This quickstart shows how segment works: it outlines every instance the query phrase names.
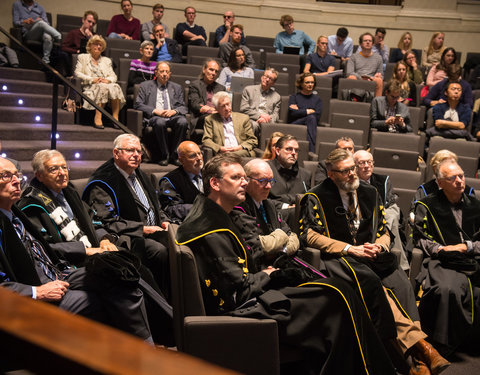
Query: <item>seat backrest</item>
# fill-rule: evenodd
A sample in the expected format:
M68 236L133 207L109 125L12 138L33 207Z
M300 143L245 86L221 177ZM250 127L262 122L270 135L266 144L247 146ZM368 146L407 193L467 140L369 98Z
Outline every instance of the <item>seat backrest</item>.
M379 167L401 169L415 171L418 166L418 151L397 150L387 149L378 147L373 150L372 154L376 165Z
M281 96L281 105L280 109L279 122L287 123L288 121L288 108L289 96L285 95L283 96Z
M263 53L259 51L253 51L252 49L251 53L253 58L255 62L255 68L258 69L264 69L265 63L263 55Z
M192 55L187 57L187 63L193 65L203 66L204 63L207 58L210 58L207 56L198 56ZM222 59L219 58L215 56L211 56L209 57L215 60L216 60L220 67L221 67L223 63ZM207 47L201 47L204 48L209 48Z
M322 112L320 120L320 123L324 124L328 123L329 119L329 114L330 102L332 94L332 89L330 88L322 87L318 87L314 90L314 94L315 94L320 97L320 98L322 102Z
M402 134L398 133L390 133L386 132L372 131L370 138L371 151L378 147L386 149L397 150L415 151L419 154L423 154L424 142L424 137L413 133Z
M468 185L473 188L475 189L476 193L480 192L480 178L466 177L465 180L466 185Z
M123 50L128 50L135 51L139 52L140 47L140 43L141 44L139 40L131 40L116 38L106 38L107 47L110 48L118 49Z
M139 50L120 49L116 48L108 48L106 54L112 61L116 69L117 75L119 70L120 64L120 58L131 59L129 60L136 59L140 59L141 57Z
M70 181L79 195L82 196L84 190L88 182L89 178L83 178L81 179L74 179L70 180Z
M192 45L188 45L187 52L187 57L194 56L212 57L213 58L218 57L219 49L218 47L208 47Z
M395 63L387 63L385 69L384 77L384 81L389 81L393 76L394 71Z
M155 172L150 174L150 177L152 184L155 188L156 189L158 189L160 179L165 176L168 172L167 171L164 171L160 172Z
M354 129L335 128L329 127L318 127L317 129L316 148L316 152L319 156L319 149L321 144L325 144L334 145L331 147L329 147L330 152L334 147L335 143L339 138L344 137L350 137L356 145L361 145L363 140L363 131Z
M435 153L442 149L447 149L455 153L459 156L474 157L478 157L480 153L480 143L467 141L462 139L460 140L452 139L448 139L441 137L431 137L430 144L429 153Z
M208 47L215 47L215 43L216 35L215 31L211 31L209 32L208 41Z
M291 135L295 136L299 140L307 141L307 127L303 125L290 124L282 123L272 123L262 127L261 137L259 145L262 147L266 144L266 140L270 138L271 134L276 131L281 132L286 135Z
M119 62L117 67L118 73L118 79L119 81L128 82L128 77L130 69L130 66L132 59L126 58L119 58Z
M336 99L331 99L330 104L329 123L331 127L351 129L359 130L363 131L363 136L361 145L366 145L368 141L370 129L370 103L356 102L344 101Z
M198 65L189 64L175 63L171 63L171 68L172 76L178 75L199 77L202 71L202 67Z
M375 92L376 86L375 87L375 82L371 81L363 80L357 80L342 78L339 79L337 98L340 99L342 94L342 90L347 89L355 89L353 88L362 89L368 91Z
M414 107L410 106L409 108L410 116L410 121L412 128L413 135L414 134L418 134L419 129L423 129L424 127L424 123L425 117L426 107L423 106L419 107Z
M411 203L415 195L416 191L416 189L408 189L396 188L394 187L393 191L398 197L396 202L399 207L405 218L408 218L411 205Z
M251 35L247 35L245 38L246 45L248 46L252 45L269 46L273 46L274 40L274 38L269 37L255 36Z
M294 65L299 66L300 64L300 56L298 55L280 54L270 52L266 52L266 66L272 66L269 64L277 64Z
M204 307L202 295L196 263L195 258L189 246L177 245L175 241L178 225L170 223L168 231L169 259L170 265L171 287L171 292L172 296L171 301L173 309L174 329L177 346L182 350L182 346L184 342L183 337L184 318L188 316L202 316L206 315Z
M423 183L422 174L420 171L415 171L398 169L386 168L379 167L375 166L374 173L390 176L390 179L394 188L397 188L415 190Z

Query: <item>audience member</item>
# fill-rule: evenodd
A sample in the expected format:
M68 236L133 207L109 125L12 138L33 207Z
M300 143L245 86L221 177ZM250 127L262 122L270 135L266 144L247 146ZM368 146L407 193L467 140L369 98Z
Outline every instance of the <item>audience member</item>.
M397 45L397 49L392 49L391 54L390 52L389 62L395 63L404 59L406 52L413 49L413 38L411 33L407 31L406 31L401 36Z
M294 218L294 211L296 195L306 193L310 187L311 175L309 171L299 166L298 159L299 146L295 137L290 135L285 135L278 140L275 146L275 158L271 160L267 161L273 172L273 176L276 182L271 188L268 198L273 200L277 208L288 222L292 223Z
M203 191L202 173L203 163L203 154L197 144L191 141L183 141L179 146L177 151L179 160L181 164L179 167L168 173L160 179L158 192L159 200L163 210L167 213L172 220L182 222L188 214L197 195Z
M398 100L402 98L402 88L399 82L395 80L390 80L386 85L385 96L375 97L372 101L370 111L370 127L380 131L394 133L401 133L412 132L412 128L410 124L410 116L408 107Z
M426 83L430 88L447 77L447 71L448 67L452 64L456 64L457 56L456 52L454 48L449 47L443 50L440 61L441 62L433 64L427 76Z
M372 49L371 49L373 53L378 53L382 58L382 59L384 67L387 62L388 64L389 58L389 53L390 55L389 47L384 44L384 38L386 34L386 30L383 28L377 28L374 36ZM356 53L358 53L362 51L362 44L361 42Z
M368 33L363 33L359 38L359 43L362 48L362 51L351 56L347 63L345 76L349 79L354 79L359 80L361 79L375 82L376 88L375 96L382 96L383 78L383 64L381 56L372 50L373 38L372 34Z
M207 38L205 30L203 27L195 24L196 12L195 8L191 7L187 7L184 11L186 22L176 24L175 39L178 43L182 45L182 54L185 56L187 53L188 46L191 45L206 46L206 42Z
M70 67L72 64L71 54L86 53L86 45L88 41L94 34L93 29L98 21L98 15L95 11L87 10L84 14L81 27L78 29L74 29L68 32L62 43L61 50L69 54L70 60L69 58Z
M217 80L217 82L225 87L227 91L230 91L232 77L254 78L254 74L253 69L247 66L245 59L245 53L241 47L234 47L231 51L227 66L223 68Z
M148 342L153 343L145 311L144 294L132 283L126 283L119 279L110 279L108 288L100 284L105 281L84 267L75 268L60 254L54 251L43 238L41 234L16 205L21 195L20 182L22 175L9 160L0 158L0 222L2 249L2 261L0 267L2 273L1 286L26 297L50 303L62 309L109 325L134 335Z
M423 84L424 80L423 75L417 63L417 59L416 54L411 50L407 50L404 55L403 60L406 64L408 69L408 73L409 79L415 83L416 84Z
M204 134L202 140L203 146L212 149L214 154L221 153L230 153L242 156L251 157L255 156L254 148L257 147L258 142L253 132L251 124L248 116L242 113L232 112L231 102L229 93L223 91L219 91L212 96L212 104L215 108L215 112L205 118L204 127Z
M130 40L140 40L140 20L132 16L133 3L129 0L121 0L120 4L123 14L113 16L108 26L107 33L108 38L114 38Z
M12 4L13 26L21 28L23 39L26 40L42 41L43 45L43 55L42 59L46 64L50 64L50 54L52 50L54 42L59 42L61 39L61 34L49 24L44 8L38 3L33 0L17 0Z
M445 94L446 98L446 102L440 102L433 106L433 114L434 126L426 130L427 140L427 145L430 138L434 136L440 136L451 139L464 138L464 139L474 141L475 139L467 129L469 123L471 119L472 110L469 106L460 102L462 91L462 86L457 82L449 82L446 87Z
M222 25L217 28L215 32L215 36L214 47L220 47L224 43L231 41L231 36L232 26L235 25L235 16L233 11L225 11L223 16L224 22ZM243 32L243 28L241 31L241 39L240 44L245 45L245 38Z
M157 3L152 7L152 11L153 19L141 25L141 36L142 40L154 40L155 38L154 30L154 26L159 25L163 26L165 38L169 38L170 37L169 33L169 29L167 25L161 22L164 15L164 5Z
M264 152L261 159L264 160L272 160L274 159L276 155L275 151L277 140L286 135L281 132L277 131L276 131L271 134Z
M208 59L203 63L202 72L199 80L196 80L191 83L188 88L188 99L189 111L193 114L196 119L196 128L203 129L204 125L204 119L212 113L216 113L216 109L212 103L212 98L214 94L220 91L225 91L225 87L215 81L218 76L219 70L219 63L214 59Z
M316 53L309 54L307 57L305 67L303 73L310 72L316 75L325 75L335 70L335 57L327 53L328 39L326 36L320 36L317 40L317 49Z
M401 89L401 96L399 99L400 102L408 106L416 107L417 103L417 97L416 86L414 82L410 80L409 76L407 72L407 64L402 61L398 61L395 65L393 73L393 80L397 81Z
M435 32L432 36L428 46L423 49L422 54L422 58L421 65L426 68L431 68L433 64L440 62L441 58L444 48L444 42L445 34L442 32Z
M130 64L130 68L128 77L127 90L127 94L133 94L134 90L134 85L139 84L146 81L152 80L155 74L156 62L151 60L154 50L154 46L152 42L148 40L144 40L140 46L140 50L141 58L132 60Z
M462 168L452 159L441 162L438 167L436 175L440 189L417 202L415 206L415 224L413 233L415 246L422 250L425 258L423 262L421 275L417 280L422 283L423 292L419 306L422 327L436 345L441 345L445 353L452 354L471 333L474 328L473 312L478 310L480 293L478 284L471 281L472 276L470 270L473 266L478 270L478 256L480 252L480 245L477 234L480 228L480 202L473 196L465 194L465 177Z
M279 73L274 68L267 68L261 78L261 83L258 85L252 85L244 88L240 105L240 112L249 116L255 134L260 134L262 124L274 123L278 122L280 113L281 99L280 95L273 89Z
M143 112L143 116L148 125L153 127L154 134L156 138L160 158L159 165L166 166L169 162L178 166L179 164L177 152L177 148L181 142L185 139L188 126L188 122L185 116L188 111L184 101L184 96L182 87L178 84L170 81L171 73L170 64L167 62L158 62L155 71L156 80L152 80L146 81L140 84L138 95L135 102L134 108ZM170 134L166 129L171 129Z
M95 213L94 220L100 222L108 232L129 237L132 243L137 243L133 250L139 257L144 265L149 268L165 296L169 297L170 283L169 268L166 232L170 220L159 207L156 190L145 173L140 168L142 152L139 138L131 134L123 134L114 139L113 157L107 161L94 171L83 193L82 198Z
M353 155L355 151L354 141L349 137L344 136L336 140L335 145L335 149L343 149L349 152ZM323 182L328 176L328 172L325 160L320 160L317 165L315 172L315 186Z
M274 42L274 46L276 50L276 53L283 53L283 49L287 46L292 47L299 47L300 49L299 54L301 55L314 53L315 43L307 34L299 30L295 30L294 25L294 21L291 15L283 15L280 20L280 24L284 30L276 35ZM305 52L305 46L309 49Z
M401 226L401 212L399 207L396 202L398 196L394 193L392 183L389 176L376 173L373 172L374 164L373 156L370 152L363 150L359 150L353 155L356 166L359 179L375 187L379 194L385 210L385 218L387 227L393 235L391 242L391 249L396 251L400 256L399 266L406 272L410 268L402 242L402 238L400 234Z
M75 70L75 76L82 80L82 90L85 95L99 106L103 108L109 102L112 110L112 115L117 121L121 106L126 102L121 87L116 83L117 79L112 67L112 62L110 58L100 55L106 49L106 42L101 36L95 35L89 39L86 47L87 53L78 55L77 64ZM98 129L104 129L101 111L95 110L94 127ZM84 101L83 108L90 110L96 109L90 103Z
M252 54L249 48L241 43L242 39L243 31L243 26L238 24L231 26L229 33L230 37L230 41L220 44L219 52L218 57L222 59L224 63L224 65L228 64L231 53L233 49L237 48L241 48L245 55L245 60L246 66L251 68L255 68L255 62L253 58Z
M337 29L336 35L332 35L328 36L328 53L341 59L342 63L342 67L345 65L347 60L349 59L353 52L353 40L347 35L349 34L348 29L344 27L341 27Z
M447 99L446 94L447 85L451 82L459 83L462 89L460 99L460 103L464 104L470 107L470 110L473 106L473 96L472 89L469 83L461 77L462 70L460 65L454 64L450 64L447 68L447 78L444 79L431 88L426 96L423 101L427 107L432 107L439 103L445 103Z
M330 153L326 161L329 178L303 196L301 203L301 239L305 245L319 249L322 254L322 260L328 273L342 278L356 287L361 294L366 307L380 337L385 341L392 339L391 322L392 312L395 325L393 336L405 357L410 356L415 360L419 360L419 372L413 367L411 373L439 373L450 364L425 340L426 334L421 331L414 293L405 272L398 267L396 256L388 251L391 240L385 224L384 211L378 191L372 186L359 182L352 154L346 150L336 149Z
M208 282L200 282L207 315L236 315L279 319L279 342L310 352L309 359L300 365L307 372L336 372L352 375L368 364L368 370L374 373L393 374L394 370L375 333L371 332L372 328L363 308L357 301L350 299L351 291L331 278L322 278L321 285L308 284L308 288L280 287L300 284L286 281L275 287L274 280L276 268L267 268L262 271L261 265L256 263L254 250L247 245L229 216L234 207L245 200L245 192L248 180L238 158L231 155L218 155L206 164L203 175L205 195L199 195L188 217L178 229L176 242L181 245L186 244L193 249L200 277ZM252 308L244 308L246 301L263 301ZM350 348L348 361L338 348ZM287 310L272 306L271 301L276 306L292 306ZM361 352L355 349L361 341L361 348ZM356 329L352 330L352 319L354 319ZM259 316L257 307L263 312ZM270 297L275 295L275 301Z
M288 114L289 118L288 122L294 124L305 124L307 127L307 138L309 142L309 152L315 152L315 148L317 128L322 112L322 101L313 91L316 85L316 79L314 73L302 73L296 82L296 86L299 91L289 97L289 103Z
M158 62L161 61L169 61L175 63L182 63L182 58L177 41L166 37L165 31L163 25L159 24L154 26L153 30L154 38L151 40L154 45L154 53L151 59Z

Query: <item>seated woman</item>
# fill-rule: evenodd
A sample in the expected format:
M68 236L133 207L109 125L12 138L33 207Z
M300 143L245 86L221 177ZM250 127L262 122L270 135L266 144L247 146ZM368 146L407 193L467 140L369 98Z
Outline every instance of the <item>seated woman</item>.
M246 66L245 54L241 47L233 48L230 54L228 63L227 67L223 68L217 81L220 84L224 86L230 92L231 81L232 77L254 78L254 74L253 69Z
M106 35L110 38L124 39L131 40L140 40L140 29L141 25L139 19L133 17L131 13L132 13L133 5L131 0L121 0L121 3L120 3L123 14L113 16L109 24Z
M139 84L145 81L152 80L154 76L155 69L157 64L155 61L149 61L153 54L154 48L153 42L149 41L144 41L140 46L140 50L141 58L132 60L130 66L127 88L127 94L133 94L134 85Z
M417 63L417 59L416 55L412 50L408 50L404 55L403 60L407 66L407 73L409 77L409 79L415 83L416 84L423 84L424 81L422 72L420 70Z
M435 32L432 37L428 46L423 49L421 65L426 68L429 69L435 64L440 62L442 53L444 49L444 42L445 34L442 32Z
M78 61L75 70L75 76L81 80L83 94L103 108L109 101L112 111L112 115L117 121L121 106L126 102L121 87L116 83L117 77L112 68L112 62L108 57L100 56L106 47L106 42L101 36L95 35L89 39L86 49L88 53L78 55ZM96 110L94 123L94 127L98 129L103 129L102 116L100 111ZM88 110L96 109L85 100L83 107Z
M313 94L316 84L316 76L312 73L302 73L296 82L296 86L300 91L294 94L289 97L288 118L288 123L297 124L305 124L307 127L307 138L309 142L309 152L315 152L316 136L318 123L320 119L322 111L322 101L317 95Z
M447 69L451 64L455 64L457 59L457 55L454 48L449 47L444 50L441 56L441 59L439 63L433 65L428 74L426 81L427 86L432 87L436 84L441 81L447 77L447 72L446 74Z
M401 98L398 100L402 103L406 105L416 106L417 104L416 86L414 82L410 80L410 79L407 73L407 65L402 60L396 63L394 69L393 78L398 82L401 88Z
M279 138L280 138L286 135L281 132L276 131L271 134L269 141L262 156L262 159L267 160L271 160L275 159L276 154L275 153L275 147L277 142Z
M395 63L399 61L403 60L405 53L413 48L413 38L411 33L407 31L408 32L404 32L400 38L399 43L398 41L397 49L392 48L390 57L389 62Z
M379 97L375 97L372 101L370 111L370 126L379 131L395 133L401 133L412 132L412 128L410 124L410 119L408 107L401 103L399 100L402 89L398 81L394 80L390 80L386 85L385 96Z

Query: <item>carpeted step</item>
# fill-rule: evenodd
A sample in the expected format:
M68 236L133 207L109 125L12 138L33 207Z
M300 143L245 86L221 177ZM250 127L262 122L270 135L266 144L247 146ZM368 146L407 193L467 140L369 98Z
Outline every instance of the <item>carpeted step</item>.
M32 82L46 82L45 73L39 70L26 69L18 68L14 68L0 67L0 79L9 79L24 80Z
M18 93L2 92L0 95L0 106L9 106L21 108L32 107L51 108L52 104L52 94L40 94ZM58 106L60 107L64 98L60 95L58 98Z
M40 123L47 124L51 124L52 118L51 108L36 108L32 107L26 108L1 106L0 109L2 123L3 122L29 123L31 124ZM58 113L57 122L64 124L74 124L74 114L59 108Z
M124 133L120 130L108 127L102 130L95 129L91 126L78 125L74 124L59 124L57 128L58 140L67 141L88 141L93 139L97 141L105 141L113 143L113 140L119 135ZM3 140L50 140L51 124L35 123L36 124L22 123L8 123L0 122L0 138Z
M6 79L0 78L0 93L18 93L41 94L46 94L52 95L52 84L50 83L11 79ZM59 86L59 94L63 94L63 86Z

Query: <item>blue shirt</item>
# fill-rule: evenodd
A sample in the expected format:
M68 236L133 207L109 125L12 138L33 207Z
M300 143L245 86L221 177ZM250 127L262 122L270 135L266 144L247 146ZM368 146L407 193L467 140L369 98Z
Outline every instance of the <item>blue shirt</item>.
M283 53L283 48L286 46L291 46L300 47L300 51L299 54L302 55L305 53L304 44L308 45L308 54L313 53L315 46L315 42L306 34L302 31L294 30L292 34L288 34L288 33L284 31L277 34L275 38L274 45L277 53Z
M313 53L309 55L308 55L306 59L306 64L311 64L310 71L312 73L320 73L327 72L328 68L331 66L335 66L336 59L332 55L326 54L325 57L321 57L318 53Z
M22 21L26 19L31 18L35 20L39 17L48 24L49 23L44 8L36 2L30 7L24 4L21 0L17 0L12 7L13 24L18 27L22 27L22 33L24 34L32 27L33 23L25 27Z
M347 37L342 44L338 44L337 41L337 36L335 35L332 35L328 36L328 48L327 52L330 54L334 50L338 56L345 58L347 58L351 56L353 52L353 42L351 38Z
M168 51L166 42L164 42L162 46L158 50L155 46L155 52L158 51L157 60L156 60L157 62L164 61L170 61L172 60L172 56L170 55Z

